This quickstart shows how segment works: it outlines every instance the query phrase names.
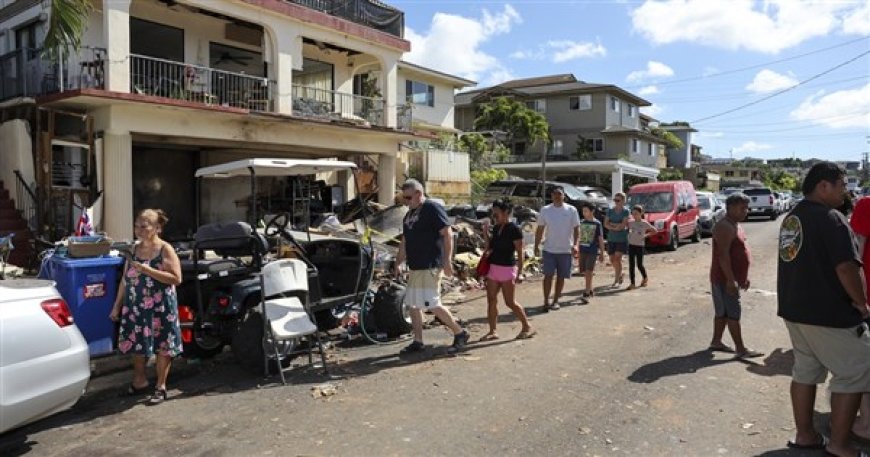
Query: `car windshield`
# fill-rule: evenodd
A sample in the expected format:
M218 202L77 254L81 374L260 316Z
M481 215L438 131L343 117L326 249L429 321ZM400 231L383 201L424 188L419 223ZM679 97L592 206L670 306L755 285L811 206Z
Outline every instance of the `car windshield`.
M706 196L698 196L699 209L703 210L707 210L712 208L711 198Z
M646 193L634 193L629 196L628 206L641 205L646 213L658 213L669 212L673 210L673 194L670 192L648 192Z
M486 188L485 193L488 196L492 196L499 197L505 195L509 192L510 188L513 187L513 184L491 184Z
M568 198L572 200L585 200L587 199L584 194L579 191L573 186L564 186L565 193Z

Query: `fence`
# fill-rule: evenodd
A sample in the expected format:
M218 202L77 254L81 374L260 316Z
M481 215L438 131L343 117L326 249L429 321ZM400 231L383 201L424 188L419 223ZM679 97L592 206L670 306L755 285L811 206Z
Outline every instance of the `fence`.
M376 0L288 0L294 3L360 24L382 31L401 38L404 31L404 13Z
M16 209L20 211L22 216L26 221L29 229L34 233L38 233L39 226L40 226L38 218L40 213L38 206L38 199L36 195L35 189L31 189L23 177L19 170L13 170L16 177L16 188L15 201Z
M0 56L0 100L16 97L32 97L79 88L104 88L106 55L105 49L94 47L82 47L75 55L63 57L54 61L43 57L41 48L31 48L19 49Z
M267 78L231 72L190 64L140 55L132 54L130 60L131 93L136 93L196 102L213 105L229 106L261 111L273 111L273 98L275 83Z
M385 126L384 111L384 100L380 98L366 97L352 94L306 86L294 85L292 90L293 102L293 115L300 117L323 119L339 119L351 121L364 121L376 126Z

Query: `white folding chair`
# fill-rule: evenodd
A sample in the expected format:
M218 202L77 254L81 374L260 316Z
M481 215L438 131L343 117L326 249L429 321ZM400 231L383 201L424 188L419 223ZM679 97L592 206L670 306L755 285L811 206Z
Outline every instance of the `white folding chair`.
M264 320L264 335L270 339L278 370L283 384L287 384L283 372L289 369L282 366L281 361L283 356L279 348L279 343L294 340L300 341L304 337L308 338L307 351L310 365L313 365L312 351L314 341L320 353L324 371L328 374L325 353L313 314L310 310L308 288L308 275L306 263L298 259L281 259L269 263L262 268L261 276L262 298L261 303ZM268 374L270 354L264 352L265 373ZM310 335L314 335L313 341Z

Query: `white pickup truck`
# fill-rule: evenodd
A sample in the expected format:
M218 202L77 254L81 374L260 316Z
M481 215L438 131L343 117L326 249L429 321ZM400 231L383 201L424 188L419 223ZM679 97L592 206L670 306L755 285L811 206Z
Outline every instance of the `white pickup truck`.
M87 343L74 323L69 308L56 289L53 281L32 279L15 279L11 280L0 280L0 367L0 433L26 424L69 408L79 400L90 378L89 352Z
M742 192L750 198L749 207L749 217L763 216L768 217L772 220L776 220L780 212L778 207L777 198L773 191L766 187L744 188Z

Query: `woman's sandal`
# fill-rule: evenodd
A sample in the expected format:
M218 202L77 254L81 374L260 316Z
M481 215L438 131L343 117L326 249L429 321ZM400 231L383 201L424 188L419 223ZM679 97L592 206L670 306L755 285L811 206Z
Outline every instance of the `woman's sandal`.
M517 335L516 339L519 340L529 339L536 335L537 331L535 329L531 329L526 331L527 330L522 331Z
M489 341L498 340L499 336L493 332L489 332L483 336L477 341L481 342L485 342Z
M150 383L140 388L136 388L131 382L127 388L120 396L127 397L137 396L144 395L151 388Z
M156 389L153 394L148 401L150 405L156 405L161 403L167 400L168 395L165 389Z

